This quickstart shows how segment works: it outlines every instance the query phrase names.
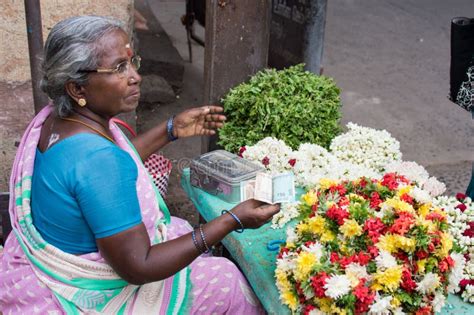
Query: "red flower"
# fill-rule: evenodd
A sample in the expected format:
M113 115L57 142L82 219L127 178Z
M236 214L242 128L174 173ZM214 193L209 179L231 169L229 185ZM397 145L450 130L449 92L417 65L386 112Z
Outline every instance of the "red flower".
M415 315L430 315L432 314L432 310L431 306L424 306L426 307L422 307L415 312Z
M382 199L381 201L380 196L378 193L379 192L372 192L372 194L370 196L370 207L374 209L378 209L380 204L381 202L382 204Z
M398 218L394 221L393 225L390 227L389 232L401 235L403 235L407 232L408 232L411 227L415 222L415 221L412 214L405 212L401 212L403 213L400 213Z
M441 222L445 221L445 216L442 215L442 214L434 212L431 213L426 216L427 221L428 220Z
M285 247L282 247L280 250L279 254L277 256L278 259L280 259L284 256L283 255L288 253L289 251L289 249Z
M381 234L383 233L386 226L385 225L381 220L380 218L371 218L367 220L366 220L364 224L364 230L368 235L371 239L374 244L377 242Z
M422 259L424 259L428 257L429 255L429 253L425 251L421 250L418 251L414 254L418 257L417 258L421 260Z
M305 306L303 314L305 315L309 315L311 311L316 309L317 308L313 305L309 304Z
M262 160L262 164L265 166L269 165L270 161L268 157L266 155Z
M457 193L455 197L456 197L457 200L462 201L468 197L464 194L462 193Z
M323 298L326 297L324 287L325 283L326 285L326 280L331 277L324 272L321 272L311 278L311 285L315 294L315 296L319 298Z
M408 292L412 292L416 287L417 286L415 281L412 278L411 272L406 268L404 268L402 272L402 280L401 287L407 291Z
M338 263L340 259L340 258L337 252L331 252L330 257L331 264L332 263Z
M396 179L397 179L397 177L395 173L387 173L389 174L385 174L381 182L382 185L385 186L391 190L395 190L398 186L399 185Z
M400 200L407 202L405 203L413 204L413 198L409 195L405 193L406 194L403 194L400 198Z
M362 278L357 286L354 290L353 293L355 297L356 295L357 300L356 301L356 314L360 314L365 313L368 311L369 307L373 302L375 298L375 292L371 291L368 287L365 286L366 279Z
M291 159L287 162L289 163L291 167L295 167L294 166L296 163L296 159Z
M376 258L379 254L379 251L377 247L375 246L367 246L367 250L369 254L370 254L372 258Z
M241 146L243 147L240 147L238 154L238 156L243 157L243 154L246 150L246 146Z
M348 218L349 217L349 213L341 208L340 208L335 205L332 205L326 212L326 216L331 219L335 221L340 225L344 224L344 219Z
M456 206L456 208L460 210L462 212L464 212L467 208L468 207L464 204L462 203Z
M439 267L440 271L444 273L445 272L452 268L454 265L454 260L449 256L448 256L440 262L439 263Z
M470 222L468 223L469 227L469 228L464 231L463 234L464 236L473 237L474 237L474 222Z

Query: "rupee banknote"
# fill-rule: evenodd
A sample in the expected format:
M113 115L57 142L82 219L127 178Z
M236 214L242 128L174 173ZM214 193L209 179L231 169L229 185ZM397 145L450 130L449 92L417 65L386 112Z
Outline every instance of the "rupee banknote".
M256 176L255 180L251 180L241 183L241 202L251 198L271 204L280 203L285 203L294 202L295 198L295 187L294 174L290 172L277 174L270 174L259 172Z

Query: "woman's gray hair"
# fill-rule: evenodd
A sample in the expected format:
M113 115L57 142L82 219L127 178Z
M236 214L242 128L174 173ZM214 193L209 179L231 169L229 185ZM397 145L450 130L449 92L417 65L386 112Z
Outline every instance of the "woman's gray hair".
M99 65L100 55L99 44L101 38L110 33L117 30L125 31L123 23L115 18L96 16L79 16L66 19L60 22L54 26L49 34L45 44L44 53L44 60L42 64L43 77L40 83L41 89L51 98L59 116L62 117L69 115L72 110L72 99L68 94L65 87L67 82L75 82L80 85L86 85L88 78L88 73L80 72L80 70L87 70L96 69Z

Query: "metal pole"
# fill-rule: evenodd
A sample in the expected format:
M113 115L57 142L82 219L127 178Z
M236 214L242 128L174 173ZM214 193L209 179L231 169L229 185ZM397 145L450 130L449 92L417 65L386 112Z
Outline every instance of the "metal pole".
M34 104L35 113L37 113L47 104L48 100L47 96L40 90L39 84L41 77L40 67L41 65L41 58L43 50L42 24L41 17L41 9L39 0L24 0L25 8L25 13L27 30L30 64L32 85Z

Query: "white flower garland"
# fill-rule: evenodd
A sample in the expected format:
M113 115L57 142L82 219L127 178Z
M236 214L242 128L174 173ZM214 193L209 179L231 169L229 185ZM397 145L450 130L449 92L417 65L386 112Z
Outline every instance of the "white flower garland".
M334 138L330 146L330 151L340 160L350 162L357 165L361 165L367 168L372 169L378 172L383 172L386 165L392 162L401 160L402 154L400 151L400 143L385 130L376 130L371 128L359 126L351 122L347 124L349 130L345 133Z

